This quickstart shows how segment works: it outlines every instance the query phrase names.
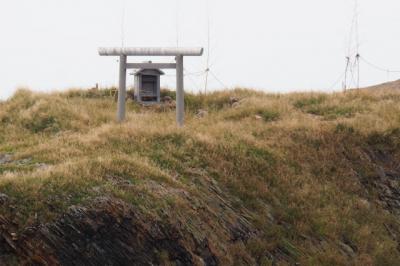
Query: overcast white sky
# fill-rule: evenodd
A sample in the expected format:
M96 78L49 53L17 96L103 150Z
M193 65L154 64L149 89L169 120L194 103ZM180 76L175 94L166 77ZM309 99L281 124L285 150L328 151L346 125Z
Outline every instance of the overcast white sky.
M344 69L347 41L353 14L354 0L274 0L210 0L208 9L206 0L78 0L0 0L0 100L10 96L17 87L23 86L38 90L46 90L93 86L97 82L102 86L116 85L118 75L116 58L99 57L97 53L98 46L121 46L122 25L124 29L125 46L177 46L177 20L180 46L207 46L207 18L209 13L211 33L211 54L212 70L220 82L211 77L210 85L212 89L222 88L221 82L228 87L242 86L270 91L319 90L329 90ZM400 68L400 0L359 0L360 54L377 65L393 69ZM361 68L361 86L400 78L400 74L387 75L384 71L379 72L362 63ZM185 60L187 72L198 72L205 68L206 56ZM203 87L204 77L186 77L186 89L196 91ZM174 76L163 77L163 84L174 88ZM131 58L131 61L142 61L147 58ZM126 14L122 24L124 6ZM340 82L334 89L341 88ZM163 61L172 61L171 57Z

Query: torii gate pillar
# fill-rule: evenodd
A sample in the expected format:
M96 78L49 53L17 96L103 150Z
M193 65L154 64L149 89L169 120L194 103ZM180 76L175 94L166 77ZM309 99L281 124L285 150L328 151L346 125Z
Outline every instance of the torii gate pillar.
M118 104L117 119L118 123L125 121L126 105L125 101L126 97L126 77L127 69L136 68L149 69L172 68L176 68L176 78L177 82L176 89L176 117L177 125L181 128L184 124L184 112L185 108L184 103L184 75L183 56L201 56L203 53L203 48L99 48L99 54L102 56L120 56L119 83ZM127 56L175 56L176 64L166 63L127 63Z
M119 77L119 83L118 100L117 121L120 122L125 121L126 105L125 101L126 97L126 84L127 66L126 68L127 61L127 57L126 55L122 55L120 56Z
M176 89L176 120L179 127L182 127L184 124L184 108L185 110L184 101L184 73L183 60L183 56L177 56L176 59L176 84L177 82Z

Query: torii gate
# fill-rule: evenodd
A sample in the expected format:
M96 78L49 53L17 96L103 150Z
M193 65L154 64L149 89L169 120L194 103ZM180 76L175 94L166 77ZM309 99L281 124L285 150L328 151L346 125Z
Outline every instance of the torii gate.
M176 88L176 119L178 126L182 127L184 123L184 77L183 56L201 56L203 53L203 48L155 48L157 47L149 48L128 47L126 48L99 48L99 54L102 56L119 56L120 58L119 82L118 105L117 118L118 122L124 121L126 109L125 107L126 91L126 79L127 69L137 69L141 68L146 69L176 69L176 79L177 83ZM127 63L127 56L175 56L176 60L176 63Z

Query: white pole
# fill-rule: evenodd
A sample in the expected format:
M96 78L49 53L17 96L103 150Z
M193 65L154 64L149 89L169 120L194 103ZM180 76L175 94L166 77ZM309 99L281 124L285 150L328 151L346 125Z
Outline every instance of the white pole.
M177 57L176 55L176 76L177 80L176 93L176 120L179 127L182 127L184 124L184 76L183 61L183 57L182 55L178 55Z
M125 108L126 88L126 70L127 56L125 55L121 55L120 58L120 62L119 83L118 104L117 118L118 122L123 122L125 118Z

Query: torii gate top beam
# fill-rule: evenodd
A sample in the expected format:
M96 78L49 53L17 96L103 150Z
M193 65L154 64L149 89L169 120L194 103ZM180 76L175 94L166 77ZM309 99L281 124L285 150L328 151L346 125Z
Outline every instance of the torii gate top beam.
M123 55L128 56L201 56L203 53L203 48L192 48L188 47L184 48L170 47L128 47L124 48L110 47L103 47L98 49L101 56L119 56Z

